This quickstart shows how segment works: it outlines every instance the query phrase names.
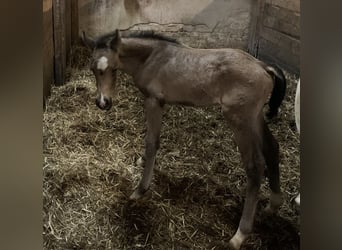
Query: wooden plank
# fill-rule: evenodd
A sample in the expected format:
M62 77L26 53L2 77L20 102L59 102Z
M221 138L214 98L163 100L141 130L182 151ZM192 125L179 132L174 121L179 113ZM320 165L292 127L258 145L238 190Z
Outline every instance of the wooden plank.
M79 41L79 19L78 4L79 6L78 0L71 0L71 39L72 44L77 44Z
M258 48L259 36L262 24L262 18L264 11L265 0L257 0L259 1L253 3L251 17L250 25L251 25L249 33L248 50L249 53L256 57L258 56Z
M44 108L46 100L50 94L51 88L51 84L53 83L54 75L54 55L53 32L53 27L52 4L52 0L44 0L43 3L43 102Z
M300 18L299 13L294 12L290 10L268 4L265 4L265 11L263 21L263 26L271 28L277 30L285 34L291 35L292 36L298 38L300 37Z
M249 42L249 50L253 52L252 54L262 60L269 62L275 63L290 71L298 74L300 69L300 12L299 0L258 0L259 8L252 13L254 17L251 22L255 24L255 30L251 29L254 33Z
M52 6L52 0L43 0L43 13L48 11L51 10Z
M259 45L259 59L260 59L269 63L275 63L285 69L289 71L294 73L299 74L300 70L300 58L299 56L295 56L287 49L280 47L276 44L263 38L260 38Z
M66 30L65 28L66 35L65 33L66 41L66 62L67 66L69 65L71 48L71 1L69 0L65 0L65 22Z
M275 6L277 6L290 10L297 12L300 12L300 0L266 0L266 3L269 3Z
M54 59L55 67L55 85L62 85L65 83L66 69L66 36L65 13L65 0L53 0L53 13L54 35L54 45L55 61Z
M260 37L261 37L275 44L279 47L296 56L300 56L300 40L297 39L277 31L266 27L265 26L260 35Z

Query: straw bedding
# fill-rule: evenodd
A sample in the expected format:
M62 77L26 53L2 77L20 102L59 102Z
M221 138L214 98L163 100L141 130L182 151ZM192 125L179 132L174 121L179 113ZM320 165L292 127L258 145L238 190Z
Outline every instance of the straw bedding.
M143 154L145 126L142 94L135 88L131 78L123 73L119 74L113 106L110 111L102 111L97 108L94 101L95 91L94 76L87 68L87 57L82 57L83 49L75 47L72 60L73 67L67 84L61 87L53 87L43 118L44 159L43 174L43 225L44 249L226 249L228 241L237 229L242 209L246 180L236 145L232 139L232 135L218 107L198 108L175 106L166 106L164 114L161 136L161 147L158 153L156 167L152 185L145 198L136 202L129 201L128 198L141 177L142 169L136 162ZM280 143L281 157L281 183L284 194L285 202L277 216L268 216L261 211L268 201L269 188L265 180L262 186L253 233L241 249L299 249L298 215L293 208L290 201L298 192L299 184L299 137L294 128L294 99L297 78L287 73L288 90L278 118L270 122L271 130Z

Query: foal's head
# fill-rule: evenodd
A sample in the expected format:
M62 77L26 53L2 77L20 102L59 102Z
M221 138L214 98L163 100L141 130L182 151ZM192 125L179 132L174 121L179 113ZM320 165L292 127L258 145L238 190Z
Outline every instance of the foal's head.
M112 94L115 87L116 81L116 72L120 65L119 57L118 56L118 52L121 41L120 35L118 29L114 33L108 34L99 38L94 40L86 36L83 31L83 41L87 46L93 50L90 68L94 74L96 79L97 93L96 104L100 109L105 110L109 110L112 105Z

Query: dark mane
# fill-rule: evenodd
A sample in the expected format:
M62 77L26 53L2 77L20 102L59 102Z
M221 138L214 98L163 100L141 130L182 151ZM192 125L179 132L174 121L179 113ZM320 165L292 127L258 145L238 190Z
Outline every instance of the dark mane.
M124 31L122 37L125 38L137 38L154 39L158 40L165 41L176 44L180 44L180 42L173 38L168 37L161 34L156 33L153 31L134 31L124 35ZM101 36L96 39L96 47L99 48L106 48L108 47L108 43L113 37L114 39L116 35L115 30L114 32L108 33Z
M116 36L115 30L114 32L108 33L101 36L96 39L96 48L107 48L108 46L108 44L109 40L110 40Z
M165 41L177 44L180 44L180 42L173 38L168 37L161 34L155 33L154 31L148 30L150 31L135 31L123 37L132 38L140 38L153 39Z

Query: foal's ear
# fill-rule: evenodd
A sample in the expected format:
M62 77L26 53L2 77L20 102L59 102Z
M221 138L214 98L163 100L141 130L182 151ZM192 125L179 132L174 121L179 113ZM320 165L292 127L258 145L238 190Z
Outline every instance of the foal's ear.
M110 45L111 49L116 50L118 50L119 45L120 47L121 41L121 37L120 33L118 29L116 29L115 32L115 34L113 38L110 43Z
M92 38L87 37L84 31L82 31L82 42L88 47L92 49L94 49L96 44L95 40L91 39Z

